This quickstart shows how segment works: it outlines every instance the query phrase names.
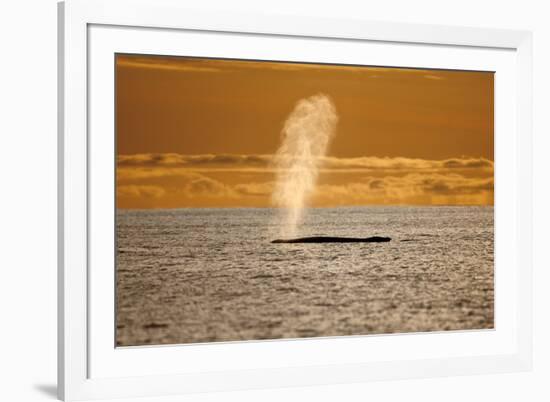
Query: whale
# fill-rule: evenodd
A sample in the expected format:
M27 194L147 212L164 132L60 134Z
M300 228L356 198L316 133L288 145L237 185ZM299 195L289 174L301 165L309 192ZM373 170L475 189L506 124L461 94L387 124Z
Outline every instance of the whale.
M273 243L376 243L387 242L392 241L390 237L373 236L364 238L348 237L322 236L313 236L311 237L306 237L287 239L276 239L270 242Z

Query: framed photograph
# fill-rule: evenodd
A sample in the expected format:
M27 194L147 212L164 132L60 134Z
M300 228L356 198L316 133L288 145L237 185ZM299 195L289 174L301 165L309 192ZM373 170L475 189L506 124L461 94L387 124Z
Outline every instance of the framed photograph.
M246 15L186 9L180 0L70 0L59 4L59 397L65 400L155 396L186 393L530 370L531 366L531 38L530 32L268 15Z

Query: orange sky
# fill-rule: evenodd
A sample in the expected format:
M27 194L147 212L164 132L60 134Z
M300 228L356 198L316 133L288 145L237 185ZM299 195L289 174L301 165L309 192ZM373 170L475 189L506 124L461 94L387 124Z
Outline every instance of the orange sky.
M318 188L310 203L315 206L386 204L493 204L493 73L246 61L134 55L118 55L116 60L117 206L121 208L143 208L269 206L274 174L269 162L279 144L282 124L299 99L321 93L331 96L339 116L337 131L319 177Z

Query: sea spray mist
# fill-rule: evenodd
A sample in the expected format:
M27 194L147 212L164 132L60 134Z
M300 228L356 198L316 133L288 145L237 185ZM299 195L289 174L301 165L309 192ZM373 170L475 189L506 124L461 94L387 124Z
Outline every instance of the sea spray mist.
M281 209L281 237L296 237L298 226L304 215L304 209L310 195L314 192L322 161L328 150L331 141L334 136L338 117L335 107L330 97L324 94L318 94L313 96L299 100L294 109L285 121L281 135L281 144L274 157L273 162L276 174L276 181L272 197L273 204Z

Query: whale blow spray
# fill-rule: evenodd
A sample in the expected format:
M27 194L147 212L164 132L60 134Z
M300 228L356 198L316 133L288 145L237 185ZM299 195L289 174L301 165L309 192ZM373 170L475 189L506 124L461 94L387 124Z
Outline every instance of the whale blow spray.
M273 159L276 175L276 182L272 196L272 200L275 206L282 208L283 222L280 233L284 237L292 237L296 235L297 228L303 217L304 208L310 195L314 191L322 160L326 154L332 138L335 134L335 130L338 117L333 103L327 95L319 94L298 101L294 109L285 122L282 131L282 142Z

